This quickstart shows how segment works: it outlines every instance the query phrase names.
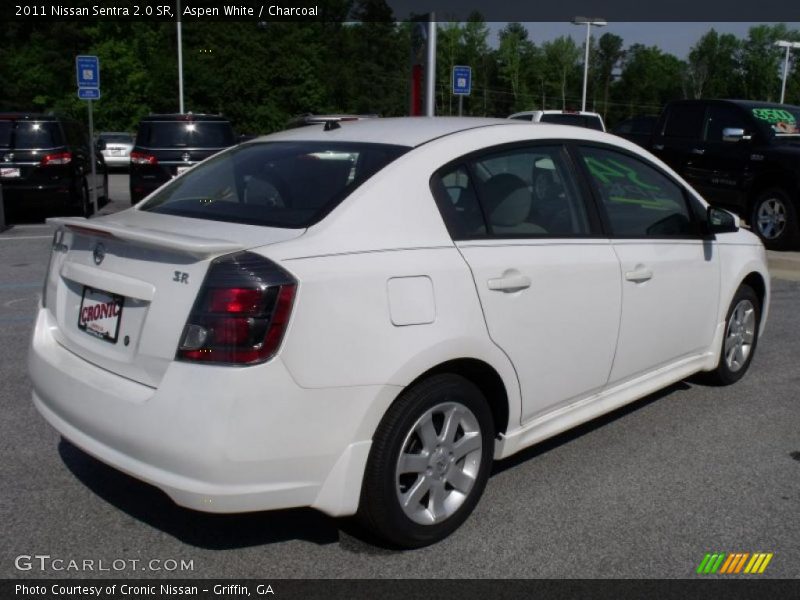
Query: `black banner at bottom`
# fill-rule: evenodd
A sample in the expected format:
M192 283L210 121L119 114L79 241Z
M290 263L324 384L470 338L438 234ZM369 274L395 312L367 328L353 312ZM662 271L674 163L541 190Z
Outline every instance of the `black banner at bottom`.
M0 580L0 597L4 600L21 599L70 600L186 600L296 599L300 600L359 599L400 600L435 599L482 600L505 599L613 599L684 600L688 598L726 599L800 598L800 580L768 580L764 579L726 580L476 580L467 579L429 580L295 580L267 578L263 580L123 580L101 579L66 580L46 579L24 580Z

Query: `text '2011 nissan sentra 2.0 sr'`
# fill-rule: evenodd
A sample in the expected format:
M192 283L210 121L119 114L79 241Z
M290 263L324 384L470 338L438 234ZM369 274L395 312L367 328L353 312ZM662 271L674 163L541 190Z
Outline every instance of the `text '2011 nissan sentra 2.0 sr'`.
M700 371L720 384L735 383L748 369L766 318L770 287L763 246L731 214L708 206L678 175L638 146L604 133L580 128L485 119L416 118L367 120L334 126L319 125L278 133L226 150L167 183L133 209L96 219L59 218L29 359L35 406L62 435L98 459L164 490L177 504L207 512L235 512L310 506L333 516L353 515L391 545L413 547L436 542L458 528L477 504L494 461Z

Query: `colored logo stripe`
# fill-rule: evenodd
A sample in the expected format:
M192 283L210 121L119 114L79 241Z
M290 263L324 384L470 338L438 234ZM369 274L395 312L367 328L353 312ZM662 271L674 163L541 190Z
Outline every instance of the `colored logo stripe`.
M699 574L738 574L742 573L747 574L759 574L763 573L774 555L773 553L706 553L696 571Z

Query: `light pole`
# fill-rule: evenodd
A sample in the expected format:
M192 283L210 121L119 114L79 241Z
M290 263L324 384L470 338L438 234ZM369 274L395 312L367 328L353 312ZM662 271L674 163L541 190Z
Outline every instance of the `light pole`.
M592 25L599 27L607 25L607 21L601 18L595 17L590 18L578 16L573 19L572 23L576 25L587 25L586 35L583 85L582 100L582 111L586 110L587 89L588 77L589 50L590 46L591 28Z
M182 33L181 10L181 1L177 0L177 39L178 61L179 94L179 110L180 114L184 114L184 101L183 78L183 68L182 45Z
M781 91L780 102L782 104L784 103L786 83L787 79L789 58L791 49L796 49L800 48L800 42L794 42L782 40L775 41L775 46L786 48Z

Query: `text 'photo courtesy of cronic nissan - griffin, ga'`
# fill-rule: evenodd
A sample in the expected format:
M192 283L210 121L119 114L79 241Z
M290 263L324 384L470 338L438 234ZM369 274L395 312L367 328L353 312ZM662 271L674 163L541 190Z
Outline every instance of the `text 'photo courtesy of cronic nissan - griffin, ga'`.
M709 205L675 171L636 144L594 129L500 119L419 117L316 124L272 134L227 149L186 170L125 211L88 220L76 216L50 219L56 230L28 360L35 408L68 440L109 465L160 488L180 506L221 514L308 506L336 517L353 516L370 538L392 547L419 547L439 541L459 527L478 504L494 462L692 375L718 385L733 384L748 371L767 317L771 289L763 244L733 214Z

